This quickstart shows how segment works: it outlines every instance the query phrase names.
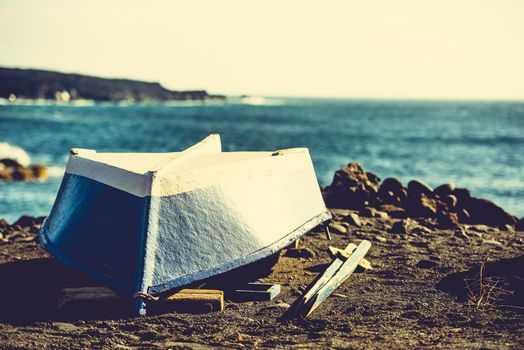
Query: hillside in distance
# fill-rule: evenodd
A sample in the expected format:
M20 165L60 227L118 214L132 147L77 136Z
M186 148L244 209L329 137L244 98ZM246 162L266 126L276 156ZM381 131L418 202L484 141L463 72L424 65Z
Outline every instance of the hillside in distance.
M11 100L19 98L28 99L40 99L65 101L82 99L100 101L158 101L181 100L198 100L225 99L224 95L209 95L206 90L175 91L164 88L157 82L150 82L122 79L111 79L75 74L69 74L45 70L10 68L0 67L0 97Z

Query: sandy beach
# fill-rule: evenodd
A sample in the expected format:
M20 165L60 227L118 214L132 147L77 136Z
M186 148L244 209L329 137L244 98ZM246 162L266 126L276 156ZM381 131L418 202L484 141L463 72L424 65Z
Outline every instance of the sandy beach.
M324 231L315 229L301 239L298 250L289 247L280 252L279 260L269 275L259 281L282 284L282 292L276 299L268 302L237 302L227 301L223 312L196 314L171 312L142 317L133 317L113 306L102 310L80 310L66 315L56 310L58 292L64 288L98 286L97 282L79 272L63 266L39 247L36 234L42 219L25 218L16 223L18 235L13 234L13 225L2 228L4 240L0 244L0 280L4 281L0 296L5 303L0 316L0 349L25 348L57 349L80 348L147 348L199 349L212 348L366 348L376 349L409 347L424 348L472 348L503 349L520 348L524 345L523 271L524 232L514 228L461 223L445 228L434 218L400 214L398 209L387 212L366 208L359 209L331 209L333 216L330 226L332 239L328 240ZM282 321L281 317L309 283L331 263L328 246L342 248L351 242L356 244L365 239L373 243L367 257L373 270L358 270L307 318ZM355 179L355 173L347 173L346 179ZM478 280L481 266L484 275Z

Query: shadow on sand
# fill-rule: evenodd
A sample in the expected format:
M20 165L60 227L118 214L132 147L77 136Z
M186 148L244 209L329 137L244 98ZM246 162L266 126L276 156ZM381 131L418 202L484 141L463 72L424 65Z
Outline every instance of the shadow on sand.
M68 321L94 319L113 319L133 316L134 307L132 298L121 295L119 299L99 300L77 304L59 311L57 307L61 291L66 288L103 287L105 286L93 278L77 270L70 268L51 258L10 262L0 265L0 279L1 283L0 294L1 305L0 310L0 323L25 324L39 321L64 320ZM215 277L186 286L186 288L202 288L228 290L270 274L273 267L278 261L279 254L277 253L259 261L236 269ZM152 308L153 313L159 313Z

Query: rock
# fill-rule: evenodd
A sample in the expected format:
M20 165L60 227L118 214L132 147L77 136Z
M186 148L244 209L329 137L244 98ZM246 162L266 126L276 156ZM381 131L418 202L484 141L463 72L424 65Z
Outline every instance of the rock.
M81 329L80 328L70 323L58 322L53 322L53 324L58 331L68 334L76 332Z
M465 209L462 208L457 212L458 216L460 222L465 223L469 222L469 218L470 218L469 212Z
M379 209L384 212L385 212L390 216L394 218L400 218L398 219L405 218L406 214L405 209L389 204L384 204L380 206L379 205Z
M31 216L23 215L25 216L21 216L13 225L18 225L21 227L30 227L37 223L36 222L35 218Z
M33 179L34 178L33 173L30 169L21 167L19 168L15 168L12 173L12 179L16 181L29 181Z
M285 256L295 258L311 258L315 256L315 252L312 250L308 248L290 248L286 250L285 255Z
M351 214L346 217L345 216L345 221L355 226L360 227L362 226L362 223L359 217L356 213L351 213Z
M382 184L379 191L379 196L383 203L388 204L392 204L398 206L403 206L407 198L407 193L408 195L407 189L403 186L401 182L394 178L386 178Z
M4 219L0 219L0 229L3 229L9 226L9 223Z
M44 180L48 178L47 167L41 164L35 164L29 167L29 169L32 171L34 179Z
M459 204L467 200L472 197L471 196L469 190L464 188L456 188L453 192L452 194L457 198Z
M499 227L503 227L507 224L512 225L517 221L516 218L505 211L497 205L489 200L471 197L463 204L461 204L468 212L470 216L469 221L470 224L482 224Z
M434 194L435 194L441 197L441 198L452 194L455 190L456 186L452 183L449 183L441 185L434 189Z
M387 240L387 239L381 236L374 236L374 239L380 242L386 242Z
M408 196L413 196L415 197L421 194L431 197L433 193L433 189L428 185L425 182L416 180L413 180L408 183Z
M359 213L361 216L370 217L374 217L376 210L377 209L369 207L365 207L359 211Z
M446 203L449 208L455 208L455 207L457 204L457 197L454 195L450 194L442 197L441 198L444 203Z
M328 207L350 209L354 209L358 210L366 206L378 206L377 192L379 187L375 178L372 179L368 178L368 175L358 163L350 163L335 173L334 178L331 185L323 189L322 193Z
M47 168L43 165L39 164L35 164L28 167L25 167L14 160L8 159L0 159L0 180L7 181L29 181L37 179L43 180L47 178Z
M524 217L521 218L521 219L515 222L514 226L515 230L520 231L524 231Z
M458 216L456 213L444 211L445 212L440 212L437 217L438 223L439 228L444 229L451 229L457 227L457 226L459 222Z
M391 232L394 233L401 234L405 234L409 232L409 221L407 220L401 220L396 222L392 225Z
M389 214L383 211L376 210L374 214L374 217L384 220L389 219Z
M17 161L13 159L0 159L0 164L4 165L7 168L18 168L23 166Z
M416 265L416 267L424 269L430 269L438 266L438 264L436 261L430 260L420 260Z
M342 225L338 223L333 222L329 224L330 231L331 230L332 230L337 233L343 234L347 233L347 228Z
M377 186L379 186L381 181L379 177L375 174L371 172L366 172L366 175L369 181L373 184Z
M407 212L410 217L420 217L431 218L435 217L439 209L444 210L446 205L442 202L436 199L428 197L427 195L422 193L416 197L410 194L406 208Z

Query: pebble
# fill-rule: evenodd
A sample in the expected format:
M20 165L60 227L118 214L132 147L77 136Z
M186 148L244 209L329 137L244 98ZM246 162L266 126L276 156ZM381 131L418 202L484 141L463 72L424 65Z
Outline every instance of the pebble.
M417 180L413 180L408 183L408 192L409 196L416 196L421 194L430 195L433 193L433 190L429 185L422 181Z
M66 333L73 333L79 330L79 327L69 323L59 322L54 322L53 324L58 331Z
M438 264L436 261L430 260L420 260L416 265L416 267L424 269L430 269L438 266Z
M345 220L347 222L355 226L360 227L362 226L362 223L359 216L355 213L352 213L346 217Z
M408 231L408 224L407 220L401 220L396 222L392 225L391 232L401 234L406 234Z
M448 195L452 194L455 191L456 187L454 183L448 183L439 186L434 189L434 193L442 197Z
M485 239L483 240L484 244L488 244L495 245L501 247L503 246L501 242L497 241L494 239Z
M342 225L338 223L333 222L329 224L329 228L337 233L343 234L347 233L347 228Z
M387 240L387 239L381 236L374 236L374 239L380 242L386 242Z

